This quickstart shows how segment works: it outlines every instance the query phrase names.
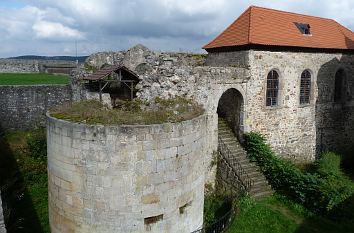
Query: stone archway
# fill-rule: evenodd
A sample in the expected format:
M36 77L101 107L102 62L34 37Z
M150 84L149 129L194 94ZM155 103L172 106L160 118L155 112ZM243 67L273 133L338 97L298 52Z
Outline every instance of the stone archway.
M241 140L242 142L244 128L243 130L243 114L244 102L242 94L236 89L234 88L230 88L223 93L219 100L217 110L218 117L221 118L220 117L224 119L232 130L240 142Z

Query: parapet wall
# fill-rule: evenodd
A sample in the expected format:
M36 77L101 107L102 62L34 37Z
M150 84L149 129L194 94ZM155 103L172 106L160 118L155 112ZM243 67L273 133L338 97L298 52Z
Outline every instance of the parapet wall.
M207 141L206 116L201 116L191 120L178 123L169 123L156 125L118 126L88 125L59 120L49 116L47 129L49 189L49 212L51 229L51 233L59 233L74 232L78 233L113 232L169 232L190 233L203 225L203 208L205 175L207 167L210 163L205 156Z
M55 106L71 100L71 89L69 85L36 85L34 86L0 86L0 120L1 118L0 126L0 130L24 130L32 128L35 126L45 126L45 114L48 109Z

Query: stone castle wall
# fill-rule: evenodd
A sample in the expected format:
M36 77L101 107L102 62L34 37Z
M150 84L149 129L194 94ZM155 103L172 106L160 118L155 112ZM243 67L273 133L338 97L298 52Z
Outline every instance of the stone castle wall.
M0 59L0 73L42 73L46 72L51 73L64 73L69 74L72 69L68 69L68 68L63 69L62 67L76 67L76 62L69 61L51 60L36 60L14 59ZM50 67L49 69L47 68Z
M55 106L71 100L71 89L69 85L38 85L34 86L0 86L0 120L0 131L5 130L24 130L32 128L36 126L44 126L46 121L45 114L48 109Z
M241 67L245 68L248 67L249 63L249 52L250 51L247 50L243 51L222 52L209 53L207 56L205 64L206 66L227 67Z
M48 117L47 136L48 143L49 205L49 212L51 229L52 233L75 232L79 233L90 232L181 232L190 233L203 225L203 211L205 172L209 163L205 158L207 138L206 116L201 116L194 119L178 123L169 123L158 125L128 126L111 126L78 124Z

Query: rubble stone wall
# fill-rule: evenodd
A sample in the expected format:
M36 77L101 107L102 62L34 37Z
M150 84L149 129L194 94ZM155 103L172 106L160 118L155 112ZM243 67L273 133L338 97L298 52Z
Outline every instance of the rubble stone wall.
M146 101L156 97L168 98L178 95L194 99L205 107L208 117L208 129L210 133L210 151L217 150L217 116L216 111L220 97L226 90L233 88L240 92L244 101L240 124L245 132L256 131L265 135L271 146L282 156L298 160L311 160L322 151L331 150L343 152L353 145L354 137L353 121L354 103L352 98L354 85L354 56L340 53L308 52L283 52L254 50L210 53L204 61L197 62L196 58L205 58L186 54L158 53L150 51L144 47L138 46L128 51L110 55L102 53L91 56L88 60L91 64L98 64L104 61L119 62L126 65L139 75L140 81L137 87L137 97ZM279 105L274 107L266 107L266 80L268 72L273 69L277 70L280 76ZM343 103L334 103L334 78L336 71L342 67L346 73L346 87L350 97ZM301 73L308 68L312 75L310 104L300 105L299 98Z
M245 51L220 52L217 52L209 53L206 59L205 65L210 66L232 67L241 67L246 68L249 64L249 54L248 50L244 50Z
M203 210L205 175L208 163L205 157L207 141L207 135L206 116L201 116L194 119L178 123L170 123L154 125L130 126L111 126L79 124L48 117L47 136L48 143L49 205L50 224L52 233L78 232L172 232L190 233L203 225Z
M45 116L46 111L50 108L65 102L71 101L71 89L69 85L44 85L22 86L0 86L0 120L0 130L23 130L30 129L36 126L45 126L46 119Z
M334 104L334 79L336 71L341 67L346 71L348 80L347 85L354 97L354 75L353 68L354 56L340 54L320 53L288 52L254 51L250 51L249 57L250 61L251 77L247 89L246 122L249 130L261 132L265 136L272 147L281 155L296 159L314 159L316 154L324 150L344 151L345 144L354 145L353 122L354 111L352 98L344 104ZM266 85L267 73L274 69L279 73L279 90L278 105L273 107L266 107ZM312 76L310 104L300 105L300 81L301 73L305 70L309 70ZM342 118L337 120L336 116Z

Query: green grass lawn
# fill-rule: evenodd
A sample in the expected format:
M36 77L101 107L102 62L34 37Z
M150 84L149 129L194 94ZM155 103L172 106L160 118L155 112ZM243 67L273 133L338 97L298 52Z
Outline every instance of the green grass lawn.
M69 82L69 76L65 75L58 75L43 73L0 73L0 85L27 85L48 84L68 84Z
M241 199L238 205L237 216L226 233L347 233L354 232L354 228L353 219L349 215L341 219L334 220L328 216L326 217L313 214L301 205L294 203L279 195L275 195L267 199L260 201L256 201L246 197ZM353 203L351 205L347 205L346 208L354 210L352 209Z

